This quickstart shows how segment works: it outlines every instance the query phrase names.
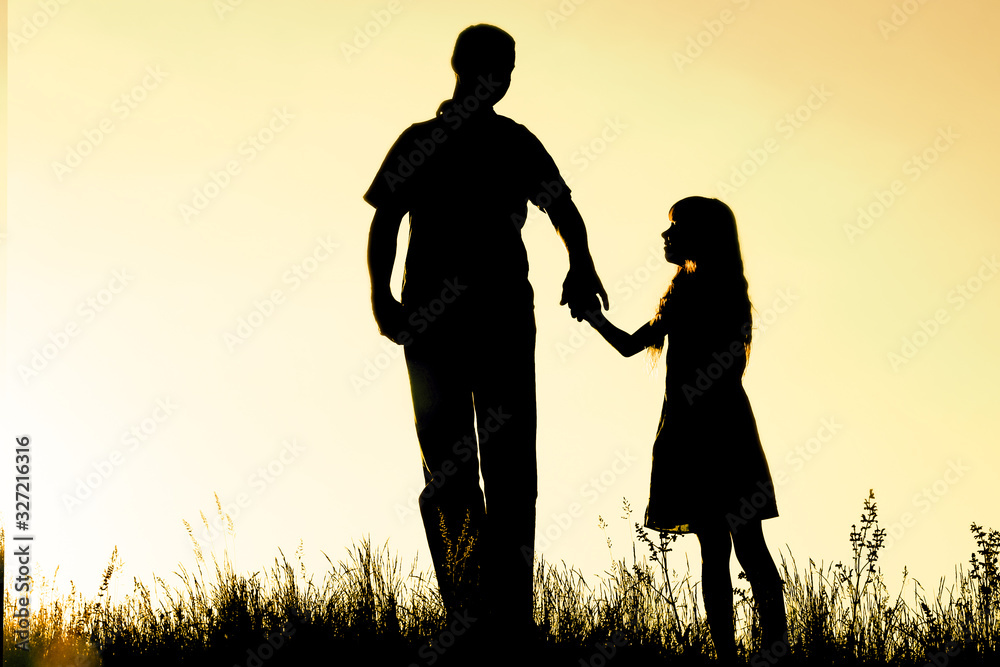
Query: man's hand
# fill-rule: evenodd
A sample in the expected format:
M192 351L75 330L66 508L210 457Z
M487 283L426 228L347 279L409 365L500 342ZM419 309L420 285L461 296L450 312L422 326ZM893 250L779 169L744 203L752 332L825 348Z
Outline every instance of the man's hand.
M372 310L380 333L399 345L408 342L400 336L406 332L406 318L403 306L394 297L389 287L390 279L396 252L396 237L402 217L405 212L403 209L384 206L376 209L370 229L367 257L371 282Z
M599 277L592 264L583 269L572 265L564 281L560 305L569 305L571 316L580 321L588 317L588 312L600 311L601 305L606 311L609 306L607 294Z
M400 339L407 333L407 325L404 307L391 295L378 297L373 296L372 303L373 312L380 334L388 338L396 344L402 344L406 341Z
M586 228L578 209L567 194L556 198L546 210L556 230L566 245L570 262L570 268L564 281L560 305L569 305L571 314L578 322L586 318L588 310L599 310L602 303L605 311L609 306L607 294L596 272L588 246Z

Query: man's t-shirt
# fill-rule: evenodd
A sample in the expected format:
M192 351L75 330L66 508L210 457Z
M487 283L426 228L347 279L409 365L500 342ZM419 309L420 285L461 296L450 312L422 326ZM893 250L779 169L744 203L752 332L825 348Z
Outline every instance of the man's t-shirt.
M391 206L409 212L410 232L405 264L402 297L404 305L418 306L438 297L458 280L466 302L472 299L531 305L531 290L527 280L528 263L520 232L526 217L528 200L543 209L558 197L569 195L569 188L559 174L556 165L537 138L523 126L488 109L466 119L452 109L431 120L412 125L395 141L363 199L376 208Z

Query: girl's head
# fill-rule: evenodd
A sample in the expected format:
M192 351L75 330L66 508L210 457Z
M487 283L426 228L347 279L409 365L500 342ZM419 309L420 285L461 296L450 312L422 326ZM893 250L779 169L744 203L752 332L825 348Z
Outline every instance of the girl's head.
M735 219L732 210L720 200L694 196L680 200L671 207L668 216L672 224L663 234L666 259L691 271L701 265L707 271L712 273L729 272L743 269Z
M654 321L664 321L668 326L685 325L684 320L696 320L704 323L711 322L724 329L718 333L742 344L748 356L751 340L751 305L734 215L729 206L717 199L694 196L677 201L669 211L670 226L663 234L666 259L680 267L660 302ZM655 346L651 351L655 355L660 350Z

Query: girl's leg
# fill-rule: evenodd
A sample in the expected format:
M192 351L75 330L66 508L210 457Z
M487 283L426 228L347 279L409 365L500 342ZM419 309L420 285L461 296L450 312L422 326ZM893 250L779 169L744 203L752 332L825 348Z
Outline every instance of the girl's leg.
M761 651L770 651L771 656L779 658L788 652L787 622L783 596L783 583L765 542L760 521L751 521L732 531L732 537L737 558L745 573L752 588L754 598L757 603L762 633Z
M700 543L702 559L702 589L706 615L715 649L720 662L726 663L736 661L735 631L733 619L733 596L730 572L730 558L732 542L729 530L724 522L710 526L702 526L696 532Z

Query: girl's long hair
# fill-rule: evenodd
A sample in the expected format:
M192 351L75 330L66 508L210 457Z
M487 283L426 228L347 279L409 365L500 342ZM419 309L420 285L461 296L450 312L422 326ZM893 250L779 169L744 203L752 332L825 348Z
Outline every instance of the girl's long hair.
M696 316L710 308L722 308L727 310L712 319L725 323L726 327L735 332L736 340L743 345L747 361L749 357L752 337L752 309L734 214L727 204L717 199L694 196L679 200L670 210L670 217L677 226L683 225L693 258L678 270L660 301L651 323L666 332L676 324L670 319ZM655 360L663 350L664 340L660 337L657 343L649 348L650 357Z

